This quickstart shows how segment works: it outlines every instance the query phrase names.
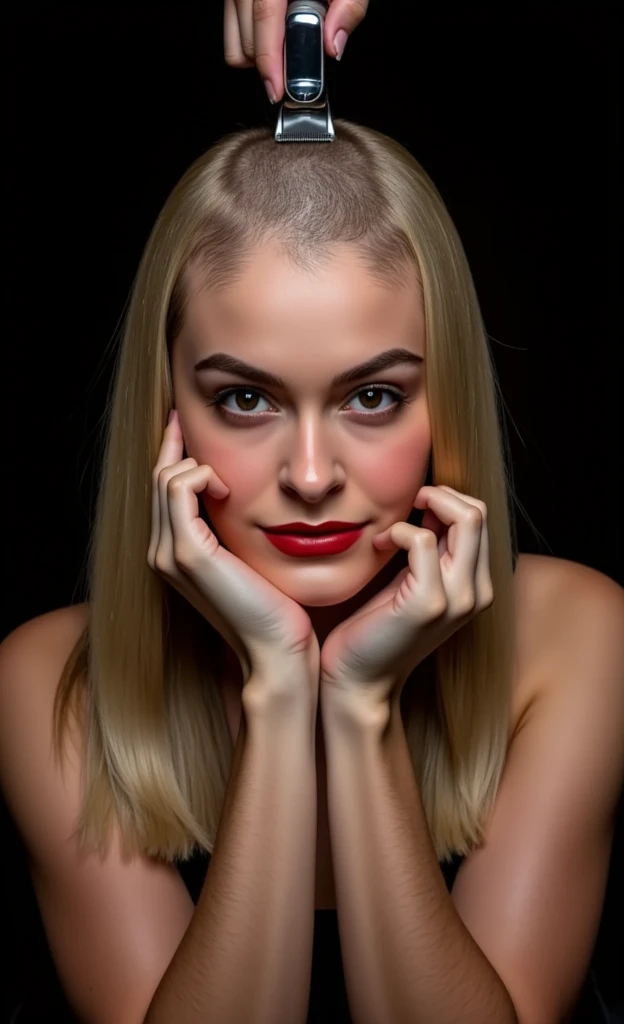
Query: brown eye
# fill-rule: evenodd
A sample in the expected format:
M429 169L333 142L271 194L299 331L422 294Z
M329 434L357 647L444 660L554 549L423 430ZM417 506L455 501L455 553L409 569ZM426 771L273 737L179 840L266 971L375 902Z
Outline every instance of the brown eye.
M210 406L215 406L225 416L245 418L251 418L253 414L259 414L266 411L262 409L258 410L256 404L259 399L267 402L268 400L256 390L248 387L239 387L226 389L215 394L206 404ZM226 399L233 398L235 403L235 407L225 405ZM252 414L248 417L245 417L245 413Z
M381 389L368 388L358 393L358 399L366 404L365 407L370 408L367 404L369 400L373 402L372 410L377 410L379 407L379 403L378 399L382 397ZM365 398L360 398L361 395L366 396Z
M254 404L258 398L258 393L250 389L240 389L234 393L234 400L241 410L248 412L253 412L257 411Z
M400 408L412 401L399 389L389 385L373 385L360 389L346 404L351 405L355 400L362 401L363 410L353 410L360 413L359 422L372 425L384 422L398 413ZM227 388L217 393L205 403L209 406L216 406L221 416L226 419L239 421L260 419L265 410L257 408L257 400L270 402L262 393L252 388L239 386ZM376 391L382 397L388 397L394 400L385 407L380 407ZM237 408L227 407L224 402L233 397Z

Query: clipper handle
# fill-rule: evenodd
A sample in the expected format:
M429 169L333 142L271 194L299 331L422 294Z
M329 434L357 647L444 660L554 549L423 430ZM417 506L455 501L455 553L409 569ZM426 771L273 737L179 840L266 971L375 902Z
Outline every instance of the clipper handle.
M277 142L300 141L334 141L335 137L326 89L324 61L324 22L328 7L328 0L290 0L286 14L283 60L283 69L285 89L284 98L279 108L274 138Z

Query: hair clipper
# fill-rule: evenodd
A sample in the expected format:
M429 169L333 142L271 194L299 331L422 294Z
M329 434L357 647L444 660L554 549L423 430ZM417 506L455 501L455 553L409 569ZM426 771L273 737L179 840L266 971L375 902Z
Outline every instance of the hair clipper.
M287 7L283 56L283 69L285 88L284 97L279 107L274 137L275 142L334 142L335 134L326 89L324 59L324 22L329 4L326 0L291 0Z

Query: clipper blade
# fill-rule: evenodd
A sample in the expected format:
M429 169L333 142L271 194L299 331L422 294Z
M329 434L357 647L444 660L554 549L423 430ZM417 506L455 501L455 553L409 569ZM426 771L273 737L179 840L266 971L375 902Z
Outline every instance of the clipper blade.
M330 142L334 141L334 137L328 134L307 135L297 134L280 134L275 136L275 141L282 142Z
M283 101L278 113L274 137L275 142L335 142L335 133L328 101L320 107L314 108L288 107L287 101Z
M323 34L325 17L329 4L328 0L289 0L286 15L283 53L284 97L279 108L274 134L274 142L332 142L336 140L326 89Z

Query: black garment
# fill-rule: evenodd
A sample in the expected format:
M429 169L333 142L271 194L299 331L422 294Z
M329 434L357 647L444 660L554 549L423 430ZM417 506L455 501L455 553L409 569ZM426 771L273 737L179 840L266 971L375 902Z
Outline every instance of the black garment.
M351 1024L351 1019L345 985L336 910L315 910L314 939L310 997L308 1011L307 1024ZM195 904L197 904L210 859L210 853L202 852L194 855L189 861L177 861L178 869ZM457 855L451 862L440 864L449 892L463 858Z

